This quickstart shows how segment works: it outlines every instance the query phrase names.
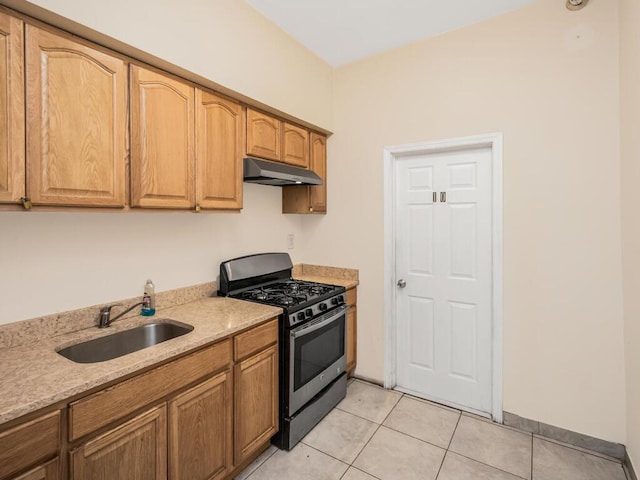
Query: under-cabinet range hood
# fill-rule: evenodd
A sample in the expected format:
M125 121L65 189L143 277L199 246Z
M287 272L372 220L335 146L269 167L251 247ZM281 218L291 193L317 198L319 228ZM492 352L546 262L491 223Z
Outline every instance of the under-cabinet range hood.
M250 157L244 158L244 182L276 186L305 185L320 185L323 183L321 178L313 171L299 167Z

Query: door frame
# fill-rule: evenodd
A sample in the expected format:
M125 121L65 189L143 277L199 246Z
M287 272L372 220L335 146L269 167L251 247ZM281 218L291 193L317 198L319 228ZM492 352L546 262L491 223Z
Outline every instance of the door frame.
M492 409L491 414L494 421L502 423L503 409L503 133L494 133L385 147L383 155L384 171L384 335L384 388L392 388L396 387L396 293L395 260L396 249L395 240L395 180L395 164L405 158L420 154L433 154L454 151L461 151L487 147L491 149L492 173L492 387Z

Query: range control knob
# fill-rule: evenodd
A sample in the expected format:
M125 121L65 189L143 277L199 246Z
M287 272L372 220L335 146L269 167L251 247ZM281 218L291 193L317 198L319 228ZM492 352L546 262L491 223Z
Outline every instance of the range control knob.
M305 314L303 312L299 312L297 315L297 319L300 321L305 319Z
M327 306L324 302L319 304L319 310L322 311L326 311L328 307Z
M342 304L346 301L345 300L344 295L339 295L338 300L339 303Z
M307 308L305 311L306 317L311 317L313 314L313 310L311 308Z
M339 298L337 297L335 297L331 299L332 306L333 305L338 305L339 303Z

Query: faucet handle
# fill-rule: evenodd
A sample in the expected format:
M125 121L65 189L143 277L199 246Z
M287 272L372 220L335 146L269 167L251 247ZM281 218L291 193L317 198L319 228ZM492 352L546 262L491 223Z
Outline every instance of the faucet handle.
M99 328L104 328L109 327L111 321L110 316L111 308L117 306L122 306L122 304L111 304L113 305L108 305L101 308L99 313L98 320L98 324Z
M108 305L101 308L100 311L101 314L107 313L108 315L110 312L112 307L121 306L123 305L121 304L111 304L113 305Z

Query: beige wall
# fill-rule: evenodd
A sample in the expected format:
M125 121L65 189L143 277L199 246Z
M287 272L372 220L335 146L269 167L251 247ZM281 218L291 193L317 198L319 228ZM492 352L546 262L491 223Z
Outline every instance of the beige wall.
M637 187L640 182L640 31L640 0L620 0L620 56L621 122L622 238L625 338L627 403L627 450L636 470L640 474L640 306L637 299L640 288L640 277L637 273L640 269L640 217L637 212L640 205L640 192Z
M329 142L329 171L333 173L328 193L330 214L325 218L305 218L305 261L360 268L358 360L357 375L383 380L383 146L494 132L504 132L504 410L611 441L625 442L625 409L620 230L619 107L618 70L618 4L606 1L591 2L583 11L569 12L558 0L542 0L534 5L442 36L403 47L336 69L334 81L334 135Z
M210 281L216 278L220 261L235 256L263 251L286 251L286 234L294 233L298 242L303 243L300 217L281 215L281 191L277 187L246 185L243 214L178 214L160 213L126 214L0 212L0 324L139 295L147 277L153 279L159 291ZM332 69L240 0L137 1L86 2L79 0L40 0L34 3L87 26L307 121L330 128ZM291 253L294 260L303 261L297 246Z

